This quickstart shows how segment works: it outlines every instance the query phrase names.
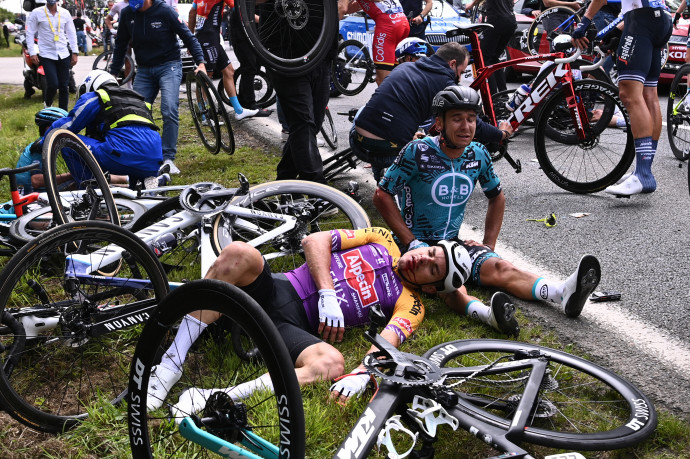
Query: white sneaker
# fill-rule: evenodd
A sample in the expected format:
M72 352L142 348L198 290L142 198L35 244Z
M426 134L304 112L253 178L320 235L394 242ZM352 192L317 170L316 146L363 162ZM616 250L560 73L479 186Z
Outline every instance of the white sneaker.
M638 177L634 175L630 175L627 179L620 183L619 184L610 186L605 189L605 193L606 192L617 196L626 197L637 194L642 193L643 187Z
M149 176L144 179L144 189L146 190L153 189L158 187L158 178L153 176Z
M168 393L174 384L178 382L182 375L182 371L175 372L162 365L153 366L148 384L147 409L151 411L161 407Z
M169 169L170 170L166 171L173 175L179 174L180 172L179 168L174 164L172 160L168 159L167 159L165 160L164 160L163 164L159 170L159 175L161 175L166 172L162 169L167 165Z
M191 388L186 390L181 394L177 403L171 407L171 415L177 424L179 425L185 417L195 414L204 410L208 399L209 399L213 392L218 391L213 389L205 389Z
M579 316L588 298L598 285L601 277L601 270L599 262L597 258L591 255L586 255L581 258L576 271L566 280L564 287L562 304L564 314L571 318L575 318Z
M252 117L256 115L259 111L258 109L250 109L244 108L242 112L243 113L237 114L239 113L235 112L235 119L239 121L245 118Z
M320 147L324 147L326 144L325 140L324 140L319 137L317 137L317 146Z

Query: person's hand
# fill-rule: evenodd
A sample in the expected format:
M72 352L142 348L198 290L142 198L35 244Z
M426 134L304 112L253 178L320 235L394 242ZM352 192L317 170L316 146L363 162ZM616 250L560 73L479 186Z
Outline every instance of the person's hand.
M504 140L509 138L514 134L514 130L510 122L506 121L500 121L498 124L498 128L502 131L506 132L508 134L507 135Z
M585 36L588 28L591 22L591 20L584 15L581 20L581 21L571 35L571 42L580 49L584 49L589 45L589 40Z
M533 18L537 18L541 13L541 11L539 10L532 10L531 15Z
M330 388L331 393L330 398L340 404L345 405L350 397L357 395L359 397L365 390L371 378L368 372L362 371L364 372L345 375L340 377L335 380L336 381Z
M194 71L195 73L200 72L207 74L205 66L205 64L203 63L199 64L198 64L197 68Z
M468 239L469 240L465 240L462 242L466 245L473 246L482 246L486 245L482 243L474 240Z
M428 247L430 246L426 243L415 239L413 241L408 244L408 251L413 250L419 248Z
M337 296L334 289L320 289L319 294L318 308L319 314L319 321L318 332L322 339L331 342L342 342L344 334L344 317L338 301Z
M421 16L422 15L419 15L414 18L413 19L414 24L417 25L421 24L425 21L424 20Z
M73 67L77 64L78 58L78 54L74 54L74 52L71 57L71 67Z
M413 140L417 140L425 138L427 135L426 133L417 131L417 133L416 131L413 137Z
M30 58L31 58L31 62L35 65L39 65L39 59L38 55L31 55Z

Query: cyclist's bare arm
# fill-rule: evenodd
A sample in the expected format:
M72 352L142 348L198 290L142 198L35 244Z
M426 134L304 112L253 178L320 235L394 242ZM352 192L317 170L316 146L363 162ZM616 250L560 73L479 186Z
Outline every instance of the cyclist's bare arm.
M361 6L359 4L356 0L339 0L339 17L342 18L346 14L350 14L357 11L361 10Z
M188 24L187 22L188 27L192 33L194 33L196 24L196 16L197 18L196 8L192 7L189 12L188 19Z
M505 207L505 196L502 190L499 194L489 199L485 220L485 226L483 244L488 246L494 251L496 243L502 224Z

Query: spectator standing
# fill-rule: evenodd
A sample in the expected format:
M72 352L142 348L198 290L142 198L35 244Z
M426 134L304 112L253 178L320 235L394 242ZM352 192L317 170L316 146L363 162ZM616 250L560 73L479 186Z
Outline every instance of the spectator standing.
M409 20L410 26L409 37L415 37L425 39L425 32L426 26L425 19L429 14L433 5L433 0L400 0L404 13Z
M115 4L114 0L109 0L107 3L107 12L103 18L103 23L101 24L102 32L103 48L105 53L111 49L112 29L112 21L111 12ZM108 23L108 17L111 17L111 24Z
M180 37L191 54L198 67L196 71L206 72L203 52L197 40L175 11L162 0L130 0L129 6L122 10L118 29L110 72L116 76L122 67L127 49L130 41L137 58L138 67L133 89L144 96L146 102L153 104L159 92L161 93L161 112L163 120L162 139L162 148L164 165L168 165L171 174L180 174L173 161L176 155L179 125L179 88L182 78L182 63L177 38Z
M77 17L73 20L76 32L78 45L85 55L87 55L86 33L85 30L86 21L82 17L82 12L77 10Z
M5 22L3 25L3 32L7 47L9 47L10 46L9 41L9 37L10 33L9 32L9 28L7 24Z
M466 7L466 11L470 12L475 6L483 1L485 3L486 17L485 23L492 24L493 28L484 31L480 46L486 65L494 64L498 62L501 55L505 50L508 43L513 36L517 26L512 0L474 0ZM489 84L492 93L507 90L506 81L504 69L500 69L489 78Z
M26 43L33 65L42 65L45 73L46 81L46 88L43 94L45 106L52 106L55 95L59 90L59 107L64 110L68 110L69 92L70 68L78 62L78 48L75 27L70 13L65 9L57 6L57 0L47 0L46 6L35 8L30 14L27 22L26 37ZM32 37L38 36L38 50Z
M242 70L242 75L239 86L236 88L238 100L241 106L249 109L259 109L258 116L266 116L270 115L271 111L264 109L260 109L257 105L253 84L255 76L259 70L256 54L251 44L243 30L240 20L240 14L237 8L232 8L228 22L230 40L233 47L233 50Z

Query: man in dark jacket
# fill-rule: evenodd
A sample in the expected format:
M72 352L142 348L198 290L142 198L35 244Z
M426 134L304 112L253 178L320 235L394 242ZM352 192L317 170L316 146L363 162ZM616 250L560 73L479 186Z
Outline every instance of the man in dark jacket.
M161 112L163 120L162 145L164 164L169 166L171 175L180 172L173 162L176 152L179 124L178 110L179 100L179 88L182 77L182 65L177 38L179 36L192 55L199 71L205 72L205 62L201 46L187 26L180 19L176 11L162 0L129 0L129 6L122 9L110 72L116 76L123 65L125 52L130 41L136 57L138 67L133 89L143 95L147 103L153 103L159 91L161 92Z
M424 57L413 63L405 63L398 65L376 90L369 101L357 116L350 132L350 145L357 156L364 161L372 164L372 170L377 183L381 176L381 170L391 165L402 148L412 140L418 128L431 118L431 104L435 95L444 88L457 83L468 65L469 54L466 48L458 43L452 42L442 45L432 57ZM490 143L499 142L512 134L512 129L507 122L500 123L498 128L477 119L476 138L481 143Z

